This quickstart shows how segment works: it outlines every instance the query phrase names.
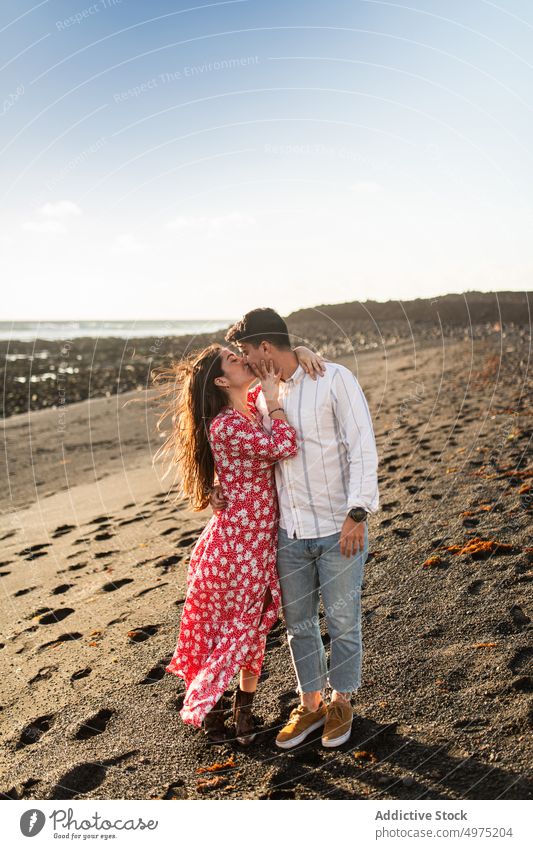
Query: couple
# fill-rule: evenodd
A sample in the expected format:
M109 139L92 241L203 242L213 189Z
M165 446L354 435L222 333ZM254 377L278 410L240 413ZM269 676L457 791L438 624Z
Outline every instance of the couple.
M187 580L187 591L176 649L166 671L184 678L187 689L180 714L184 722L203 729L212 743L226 740L227 731L221 697L236 673L240 683L233 701L234 736L241 745L249 745L257 733L251 708L263 661L267 634L276 621L281 603L301 700L276 738L276 746L290 750L322 725L322 745L335 748L350 737L353 712L350 699L361 683L361 588L368 549L367 515L378 510L377 453L368 405L357 379L344 366L325 362L306 347L292 349L286 324L274 310L266 308L250 311L225 334L239 352L214 344L177 365L172 374L180 389L173 411L173 430L163 448L180 467L183 494L189 498L192 508L200 511L211 504L214 512L192 551ZM319 624L319 592L322 597L331 647L329 675ZM327 684L333 689L328 705L323 698Z

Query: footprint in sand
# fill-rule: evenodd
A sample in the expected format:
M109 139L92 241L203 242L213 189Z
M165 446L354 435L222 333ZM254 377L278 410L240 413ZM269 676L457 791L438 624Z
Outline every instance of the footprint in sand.
M91 667L85 667L85 668L78 670L72 674L70 680L72 682L83 679L93 672Z
M147 512L142 512L131 518L122 520L117 524L120 526L128 525L134 523L142 521L146 521L146 520L151 518L152 514Z
M511 689L518 692L525 693L529 693L533 692L533 678L527 675L523 675L511 681Z
M39 620L39 624L43 625L47 625L54 624L63 620L76 611L71 608L59 608L59 609L52 611L41 616Z
M108 540L114 537L115 534L111 533L107 531L103 531L103 532L96 533L94 536L94 540L99 541Z
M29 798L26 794L32 788L41 783L39 779L35 779L31 777L30 778L18 785L12 787L6 791L0 792L0 796L6 799L15 800L23 800Z
M103 733L106 729L110 719L114 715L114 711L110 709L101 709L81 725L73 737L78 740L86 740Z
M71 588L75 585L74 584L70 584L66 583L68 584L61 584L54 588L51 592L54 595L62 594L66 592Z
M188 794L186 788L185 783L182 779L178 779L168 786L167 788L161 796L155 796L152 798L157 798L165 800L173 800L188 799Z
M382 505L381 509L388 513L395 507L397 507L400 502L398 501L387 501Z
M134 595L133 598L137 598L147 594L148 593L166 586L168 585L168 582L163 582L153 586L149 587L142 590Z
M133 579L125 578L115 581L104 584L101 588L103 592L112 592L119 589L124 586L133 582Z
M407 528L393 528L393 533L399 537L402 538L406 538L410 536L412 532L411 529Z
M161 532L160 536L166 536L179 531L179 527L171 527Z
M158 664L154 666L148 671L143 679L138 683L145 685L149 685L154 684L163 679L166 673L165 668L169 663L172 657L168 656L159 660Z
M80 570L86 567L88 563L84 562L80 562L80 563L73 564L68 567L67 570L61 570L62 572L67 571L71 572Z
M65 525L58 526L53 533L52 536L53 539L56 539L75 530L76 526L67 524L63 524Z
M18 557L23 557L25 560L30 561L34 560L47 554L46 548L50 547L51 543L44 543L42 544L37 544L27 547L18 553Z
M510 616L515 626L520 630L526 627L531 622L530 618L518 604L514 604L510 609Z
M96 762L92 763L88 762L77 765L60 777L56 785L51 792L49 798L56 800L63 800L74 799L95 789L103 783L107 774L107 768L102 763Z
M172 555L165 558L156 561L155 566L162 567L164 574L173 566L181 562L181 556L176 555Z
M55 714L47 714L39 717L33 720L27 725L23 729L15 748L18 750L27 746L37 743L50 728L55 718Z
M48 680L58 669L58 667L54 665L50 665L41 668L34 677L29 680L29 685L35 684L43 680Z
M34 590L38 587L34 586L33 586L28 588L23 588L19 590L12 595L15 597L19 597L25 595Z
M188 547L196 542L198 538L198 533L189 533L178 539L176 543L178 547Z
M45 613L52 611L52 608L48 607L42 607L38 608L26 617L26 619L30 620L42 615Z
M144 626L134 629L130 630L127 635L130 641L135 642L142 642L148 639L152 636L155 635L161 626L159 625L154 625Z
M46 643L41 645L38 649L38 653L48 648L54 647L58 646L63 643L77 640L82 639L83 635L78 632L69 632L61 635L57 638Z
M522 673L529 673L532 671L533 661L533 648L529 647L526 647L516 650L508 664L509 669L515 674Z

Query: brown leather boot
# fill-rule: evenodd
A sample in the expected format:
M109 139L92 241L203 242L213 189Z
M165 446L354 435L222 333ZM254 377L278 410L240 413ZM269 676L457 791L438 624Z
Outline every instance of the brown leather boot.
M214 744L227 742L227 730L225 725L225 721L227 713L222 704L222 697L206 715L203 721L203 728L209 742Z
M252 713L252 705L255 693L247 692L237 689L234 696L233 703L233 720L235 724L235 738L240 745L246 746L253 742L256 736L256 727L255 720Z

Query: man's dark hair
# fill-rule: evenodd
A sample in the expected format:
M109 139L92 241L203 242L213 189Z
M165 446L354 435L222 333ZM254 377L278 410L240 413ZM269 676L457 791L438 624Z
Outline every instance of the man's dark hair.
M244 341L257 349L263 340L281 349L286 349L291 347L287 325L281 316L271 308L257 308L247 313L228 330L225 337L225 341L237 344Z

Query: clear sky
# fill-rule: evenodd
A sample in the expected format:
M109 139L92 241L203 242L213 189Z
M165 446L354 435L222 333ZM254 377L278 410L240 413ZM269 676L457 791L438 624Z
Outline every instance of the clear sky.
M257 305L271 305L283 313L305 306L350 300L426 297L447 292L531 288L533 231L533 5L530 0L412 0L408 3L373 0L231 0L227 2L103 0L19 0L0 6L0 164L0 272L4 290L1 320L94 319L202 319L236 316Z

